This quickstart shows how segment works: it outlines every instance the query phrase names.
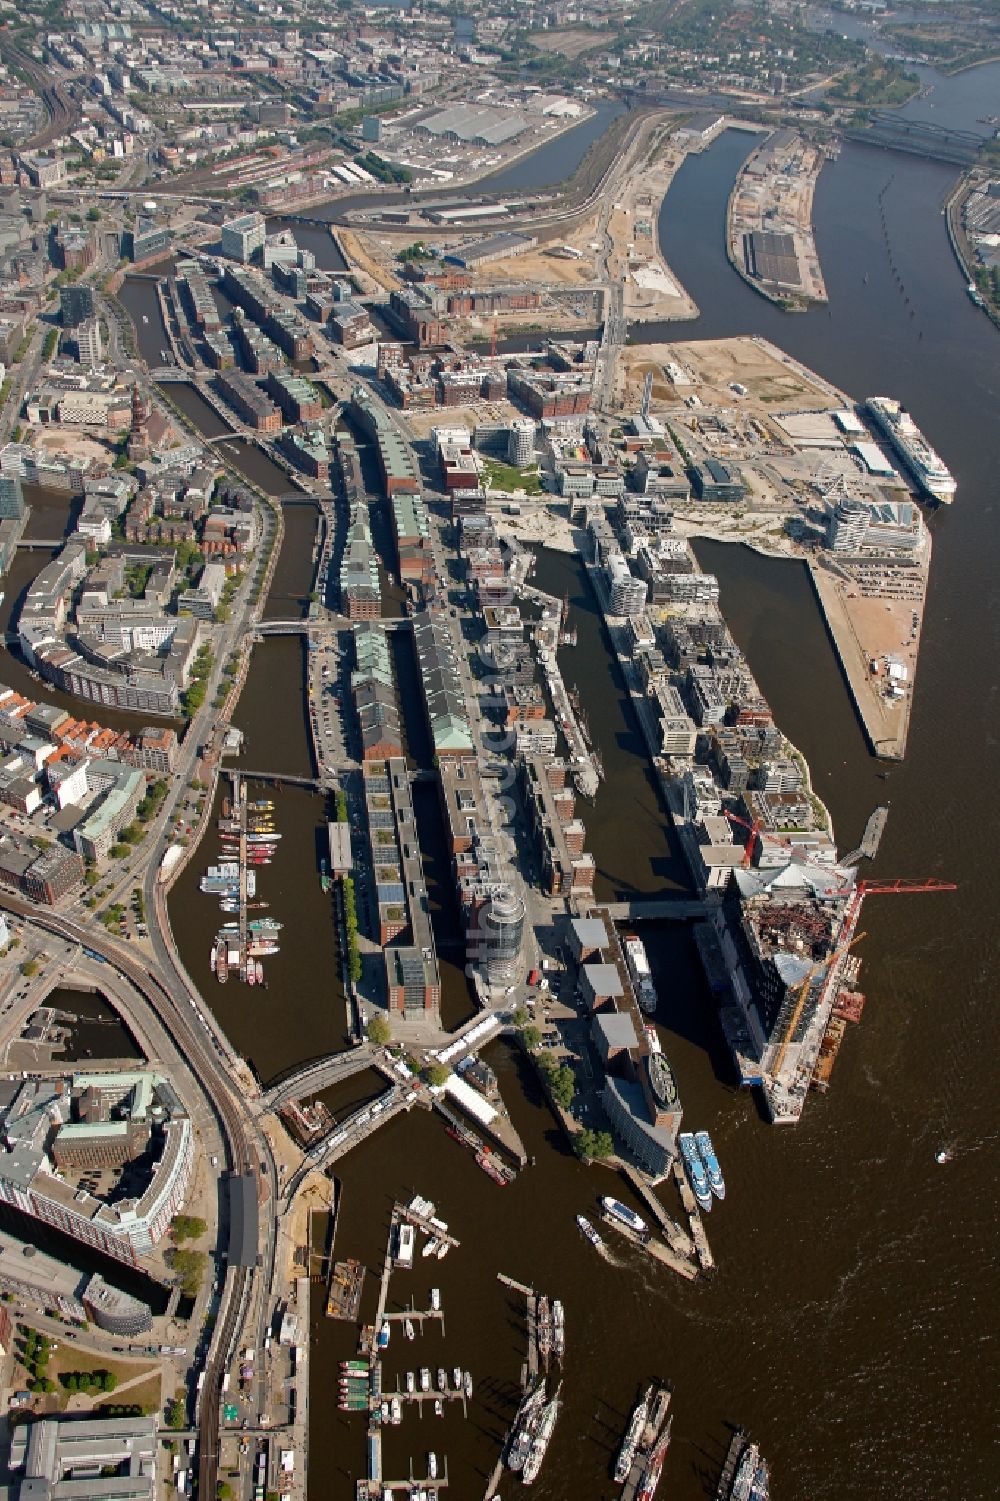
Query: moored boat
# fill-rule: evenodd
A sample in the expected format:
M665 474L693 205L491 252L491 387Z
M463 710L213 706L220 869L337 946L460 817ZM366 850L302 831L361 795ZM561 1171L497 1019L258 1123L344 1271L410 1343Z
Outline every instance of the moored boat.
M628 1477L637 1448L648 1418L652 1387L647 1387L640 1399L634 1407L617 1455L613 1476L615 1483L621 1485Z
M543 1407L522 1473L522 1483L526 1485L532 1484L539 1472L556 1425L561 1403L561 1383L553 1399Z
M644 1220L630 1208L611 1196L603 1196L600 1201L605 1213L638 1234L649 1234L649 1228Z
M625 935L622 941L626 962L632 978L637 1000L640 1007L646 1014L654 1014L658 1000L645 948L640 939L634 935Z
M636 1501L652 1501L659 1482L665 1457L670 1443L672 1420L671 1415L662 1435L649 1452L639 1479L636 1495Z
M691 1188L700 1207L706 1212L710 1211L713 1201L706 1171L693 1135L689 1132L682 1132L678 1139Z
M734 1474L728 1501L749 1501L750 1495L760 1458L759 1446L755 1443L748 1443L742 1452Z
M695 1133L695 1141L703 1163L711 1190L720 1201L725 1198L726 1191L725 1182L716 1156L711 1138L707 1131L703 1130Z

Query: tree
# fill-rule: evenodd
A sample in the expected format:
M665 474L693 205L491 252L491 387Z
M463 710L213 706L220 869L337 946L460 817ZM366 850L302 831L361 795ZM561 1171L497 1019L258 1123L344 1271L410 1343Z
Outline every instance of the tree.
M427 1066L423 1072L424 1078L429 1085L436 1088L443 1087L452 1072L445 1064L436 1063Z
M584 1161L595 1160L605 1160L614 1154L614 1144L610 1133L605 1131L595 1132L588 1128L584 1128L574 1136L574 1148L578 1156Z
M564 1065L560 1067L553 1067L548 1073L549 1085L555 1102L563 1109L568 1109L572 1102L576 1088L575 1074L572 1069Z
M117 1386L117 1377L114 1372L108 1370L104 1370L97 1373L102 1390L109 1393L114 1392Z
M20 971L23 977L27 978L31 978L39 972L39 966L38 960L30 959L23 962L20 967Z
M204 1234L208 1226L204 1219L198 1217L179 1214L174 1216L170 1228L171 1234L176 1241L181 1242L187 1239L198 1239Z
M186 1424L186 1405L183 1395L178 1394L167 1404L166 1413L168 1427L174 1430L179 1430L184 1428Z
M233 1494L232 1489L228 1482L220 1480L217 1484L217 1495L218 1501L229 1501Z
M516 1028L520 1029L524 1029L527 1025L529 1021L529 1012L522 1006L518 1006L512 1014L512 1021Z
M371 1018L367 1027L367 1035L369 1042L376 1046L385 1046L391 1041L391 1028L387 1018L379 1014Z
M521 1033L524 1044L529 1052L533 1052L537 1050L541 1041L541 1033L538 1027L531 1025L527 1025L522 1028Z

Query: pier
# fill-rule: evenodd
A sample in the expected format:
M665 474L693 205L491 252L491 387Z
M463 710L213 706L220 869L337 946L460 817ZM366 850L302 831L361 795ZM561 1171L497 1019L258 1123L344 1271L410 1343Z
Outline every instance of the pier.
M729 1445L722 1472L715 1494L715 1501L726 1501L730 1494L733 1480L738 1463L746 1443L746 1436L743 1430L738 1428L734 1432Z
M619 1220L605 1212L601 1214L604 1223L637 1249L644 1252L676 1272L686 1280L695 1280L699 1272L691 1260L674 1252L668 1245L651 1237L642 1235L631 1229Z
M699 1264L702 1270L707 1271L714 1270L715 1264L694 1195L690 1187L681 1161L675 1158L671 1167L689 1223L692 1239Z
M888 805L879 805L869 817L859 846L844 857L841 863L845 866L855 865L863 858L873 860L876 856L888 817Z

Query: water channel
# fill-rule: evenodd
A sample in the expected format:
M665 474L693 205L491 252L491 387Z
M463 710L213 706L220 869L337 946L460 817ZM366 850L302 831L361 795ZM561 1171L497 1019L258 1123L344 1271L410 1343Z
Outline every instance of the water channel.
M764 1127L752 1098L736 1094L683 929L652 929L649 947L661 1001L656 1023L676 1071L688 1123L712 1129L730 1189L707 1226L720 1271L692 1287L625 1254L622 1267L599 1261L572 1224L614 1180L572 1162L519 1059L500 1046L490 1056L534 1165L502 1193L428 1116L396 1119L339 1166L345 1192L336 1250L380 1266L391 1199L415 1189L434 1197L463 1245L446 1260L394 1278L392 1299L425 1301L431 1281L442 1288L448 1332L391 1352L387 1377L419 1364L469 1365L478 1386L468 1419L407 1420L387 1441L386 1473L400 1475L430 1447L446 1454L456 1495L479 1496L513 1405L524 1340L521 1312L494 1278L501 1270L565 1299L569 1333L564 1412L538 1489L551 1498L611 1497L609 1464L638 1385L656 1373L674 1379L675 1432L663 1486L678 1501L711 1494L731 1423L747 1425L772 1460L776 1494L797 1501L871 1497L949 1501L995 1494L993 1427L985 1399L995 1372L995 1277L987 1250L995 1234L994 865L987 808L1000 763L993 711L998 687L995 475L1000 471L1000 341L966 298L939 212L954 172L935 164L849 145L824 171L816 198L816 232L831 306L792 318L759 299L727 265L722 234L726 197L750 139L731 132L680 170L660 217L668 262L705 311L697 323L661 329L662 339L762 333L857 397L884 392L901 396L959 478L957 503L932 518L935 550L908 756L884 784L866 751L802 569L707 543L698 555L721 579L723 609L782 725L806 755L846 849L876 801L891 796L891 814L875 873L958 879L958 895L872 899L865 909L862 984L870 998L861 1027L848 1034L828 1097L812 1099L801 1126L786 1133ZM212 991L211 1002L264 1078L341 1040L344 1010L334 991L332 929L315 880L316 798L280 793L278 823L289 834L266 878L273 912L290 926L266 992ZM577 680L609 775L593 806L581 807L603 894L670 887L683 881L585 582L574 560L544 555L536 579L559 595L568 587L581 644L562 655L568 681ZM335 1360L352 1352L352 1332L315 1308L310 1463L312 1501L349 1497L364 1462L362 1425L335 1412ZM261 646L236 719L248 731L247 764L306 766L300 647L288 640ZM178 938L193 974L204 977L214 913L190 874L170 902ZM962 77L937 85L960 124ZM889 247L906 289L901 295L889 270ZM885 235L876 199L887 183ZM942 1144L955 1153L943 1168L933 1158Z

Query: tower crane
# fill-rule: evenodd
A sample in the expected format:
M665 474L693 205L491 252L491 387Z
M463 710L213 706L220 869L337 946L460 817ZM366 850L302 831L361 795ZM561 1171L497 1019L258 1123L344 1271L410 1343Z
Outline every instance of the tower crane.
M890 878L878 880L861 881L853 888L845 888L841 891L825 893L829 895L850 897L841 930L845 934L852 933L860 915L862 904L866 896L882 894L914 894L956 890L956 883L935 879ZM812 983L817 973L824 968L829 971L838 959L864 937L862 933L841 944L833 954L813 965L800 988L792 1014L781 1043L773 1071L774 1076L780 1074L787 1050L799 1021Z
M723 809L724 816L733 824L739 824L750 832L746 842L745 851L742 863L743 868L748 868L751 863L754 849L758 841L763 822L760 818L755 819L752 823L726 809Z
M775 1077L780 1075L787 1051L799 1022L812 984L817 974L825 969L828 975L836 962L867 935L861 933L842 945L831 954L813 964L809 970L799 989L793 1011L783 1036L772 1072Z

